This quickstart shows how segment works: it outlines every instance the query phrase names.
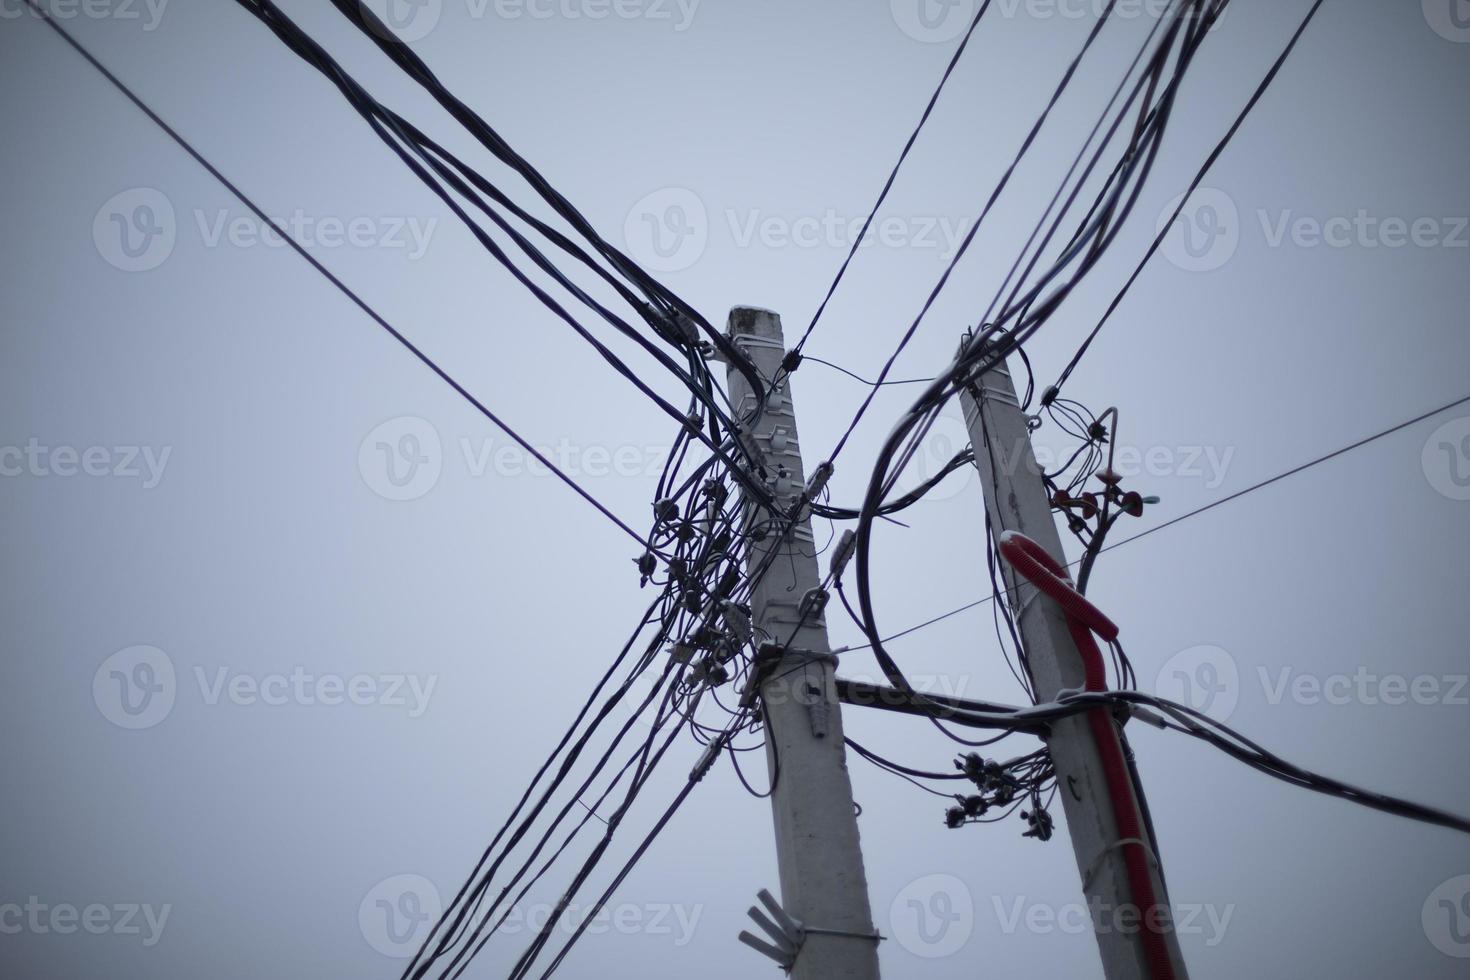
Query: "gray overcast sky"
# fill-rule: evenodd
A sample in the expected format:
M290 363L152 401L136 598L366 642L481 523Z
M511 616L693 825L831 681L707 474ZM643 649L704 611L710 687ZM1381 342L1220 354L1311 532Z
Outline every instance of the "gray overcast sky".
M497 432L290 251L259 241L246 210L15 0L0 0L2 206L13 232L0 239L0 488L4 518L4 845L0 852L0 974L28 978L395 977L402 962L377 900L449 898L639 614L635 545L552 478L532 471ZM1116 403L1140 489L1164 498L1135 528L1158 523L1468 393L1470 33L1457 0L1330 0L1190 211L1196 250L1172 237L1073 379L1068 393L1096 409ZM414 49L590 218L717 323L738 302L781 311L789 336L806 324L946 62L972 0L918 10L911 2L630 1L600 20L596 0L433 2ZM1464 583L1470 559L1470 408L1463 406L1106 556L1091 591L1118 624L1144 688L1179 697L1179 675L1222 679L1215 713L1299 764L1426 803L1470 813ZM229 0L53 2L68 28L263 206L309 236L314 254L534 442L554 448L612 510L642 527L670 424L502 271L321 78ZM1182 942L1193 976L1464 976L1470 934L1470 841L1271 782L1192 740L1145 730L1134 736L1176 905L1197 909ZM1100 976L1094 941L1071 912L1080 892L1068 843L1021 840L1019 822L945 831L942 801L851 759L870 887L888 977ZM863 249L807 350L871 378L911 318L1096 17L1092 2L996 1L894 189L888 237ZM616 895L625 925L588 938L566 963L566 975L746 977L772 968L734 940L757 888L777 885L769 810L720 765ZM1028 349L1043 383L1056 376L1310 4L1305 0L1239 0L1201 52L1140 205L1107 258ZM896 369L905 378L938 370L975 319L1151 21L1133 11L1107 27L1034 151ZM987 590L979 480L961 475L875 541L878 622L892 632L973 600ZM909 674L961 695L1019 701L983 607L894 643ZM490 160L327 4L280 3L380 98L494 173ZM865 389L813 363L793 381L808 464L836 442ZM906 765L945 770L956 749L924 723L847 712L848 733ZM832 482L837 501L857 500L879 441L912 394L898 387L879 397ZM686 740L628 818L630 839L663 809L698 754ZM428 468L403 487L388 481L376 443L418 437ZM139 716L125 712L110 684L144 666L168 691ZM500 976L528 940L524 925L492 943L469 976ZM356 687L359 703L326 704L289 686L296 672ZM963 439L957 406L926 447L931 468ZM94 904L97 936L65 925ZM833 616L834 643L858 643L858 630ZM1395 705L1395 676L1424 695ZM842 672L871 676L873 663L854 654Z

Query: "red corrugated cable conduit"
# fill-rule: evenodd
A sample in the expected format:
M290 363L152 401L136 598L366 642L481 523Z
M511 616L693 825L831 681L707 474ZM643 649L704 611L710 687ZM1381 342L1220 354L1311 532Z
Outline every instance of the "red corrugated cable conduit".
M1168 909L1161 908L1156 896L1148 863L1153 854L1140 842L1147 840L1122 748L1108 711L1101 708L1087 712L1107 784L1119 840L1124 842L1124 853L1130 892L1142 915L1142 937L1151 975L1156 980L1174 980L1175 974L1163 931L1171 920ZM1065 569L1034 540L1016 532L1004 533L998 550L1016 572L1061 606L1084 665L1085 690L1096 692L1107 690L1104 661L1093 634L1111 643L1118 635L1118 627L1074 588Z

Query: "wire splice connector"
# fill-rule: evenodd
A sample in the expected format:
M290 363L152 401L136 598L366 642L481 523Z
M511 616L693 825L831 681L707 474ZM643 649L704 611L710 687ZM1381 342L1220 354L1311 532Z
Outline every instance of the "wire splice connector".
M727 599L722 599L719 604L722 617L726 625L736 636L742 645L751 642L753 638L753 632L749 612L739 604Z
M855 530L849 529L843 532L831 557L829 565L829 573L833 582L839 582L842 575L855 553L856 539Z
M834 472L834 465L829 461L823 461L815 470L809 479L804 492L804 499L809 503L816 501L824 490Z

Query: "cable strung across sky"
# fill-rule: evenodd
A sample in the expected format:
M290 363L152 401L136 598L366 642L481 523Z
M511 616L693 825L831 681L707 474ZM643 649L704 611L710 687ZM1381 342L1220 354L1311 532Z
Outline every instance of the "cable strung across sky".
M127 86L87 51L59 25L47 16L43 10L37 9L38 14L63 40L80 54L135 105L224 186L237 196L243 203L263 221L267 222L284 240L330 282L380 326L429 367L484 415L511 435L523 448L536 457L611 520L646 547L650 555L662 551L659 545L648 542L609 511L599 502L558 469L551 461L544 459L540 453L513 430L508 427L492 412L466 390L442 368L390 324L338 277L302 248L300 244L283 231L242 191L216 167L144 102ZM662 647L678 617L687 613L687 609L671 600L669 587L674 583L672 578L665 583L666 590L654 604L663 610L660 620L663 625L650 642L644 654L631 674L616 690L597 717L595 722L600 722L619 702L628 691L634 680L652 663L652 654ZM523 795L522 800L507 823L507 827L513 822L543 776L562 749L566 747L576 727L586 716L591 704L606 685L611 676L624 661L632 645L648 623L646 616L629 642L589 699L588 706L578 715L571 728ZM660 716L647 740L633 758L641 759L637 777L625 800L610 824L608 833L609 839L616 820L625 812L647 780L663 755L662 749L650 761L648 751L659 731L672 716L660 709ZM573 746L573 750L566 759L561 773L544 794L541 801L532 811L527 820L527 824L539 814L547 798L560 784L561 780L576 760L578 754L595 729L595 724L593 728L584 733L580 742ZM742 554L738 551L727 553L720 549L710 549L708 546L713 540L706 540L698 567L704 568L710 555L718 555L732 568ZM615 749L617 745L632 723L631 717L611 746L609 746L597 768L578 791L577 799L587 788ZM734 521L734 516L728 509L720 510L719 518L716 524L720 534L727 534ZM612 783L604 790L599 802L606 797L616 783L627 772L628 767L624 766ZM700 471L696 471L695 475L685 479L685 488L698 487L697 478ZM657 686L638 708L639 713L645 710L658 690ZM670 693L677 687L679 676L674 676L668 685ZM525 833L524 825L511 842L513 844ZM478 895L483 894L483 889L478 889L470 895L472 902ZM468 958L462 958L458 961L460 970L468 962ZM466 888L461 891L461 898L470 891L468 882ZM675 556L670 562L689 561ZM666 669L661 680L669 680L669 673ZM520 878L520 874L507 886L506 891ZM662 748L666 750L672 740L672 735ZM453 905L445 913L446 919L454 909ZM546 832L547 836L555 829L556 823ZM734 734L734 725L729 732L724 738ZM669 479L667 470L661 485ZM727 540L723 547L728 547L732 542ZM565 811L557 819L558 823L565 815ZM588 810L588 818L592 815L595 805L592 810ZM573 835L583 827L579 824ZM459 923L463 926L464 920L460 918ZM497 835L496 844L501 839ZM668 523L666 517L662 523ZM418 975L424 975L422 970ZM496 847L493 842L491 848ZM733 585L727 587L733 589ZM500 921L504 921L503 915ZM430 939L434 938L432 933Z
M519 446L545 466L559 479L637 542L648 548L648 542L540 452L373 308L356 292L307 251L295 238L288 234L248 196L163 119L32 0L26 0L27 4L74 50L98 71L120 92L261 220L283 241L395 340L444 381L486 418L512 438Z
M345 22L435 100L514 179L505 186L383 103L269 0L236 2L310 68L309 84L329 83L412 175L467 227L493 263L677 427L656 488L647 532L635 530L534 448L259 209L241 190L34 3L26 0L61 37L375 323L639 545L635 574L654 594L631 632L403 971L404 980L463 976L531 890L561 872L558 904L510 969L513 978L554 975L593 921L588 915L557 949L558 927L583 888L597 894L593 910L604 906L720 757L728 753L738 780L754 795L774 794L781 772L776 758L767 791L752 788L738 764L738 754L763 748L766 735L759 704L722 702L720 688L753 691L772 676L770 649L786 650L796 635L759 635L751 626L751 603L779 551L757 543L786 540L806 516L856 523L834 551L855 561L856 608L843 590L844 561L834 561L818 592L834 589L869 641L839 652L870 650L906 705L960 745L975 746L1018 735L1037 739L1051 722L1104 708L1198 739L1274 778L1400 816L1467 831L1464 819L1352 786L1295 766L1191 708L1136 692L1131 664L1115 643L1108 688L1036 703L1026 645L1005 602L993 604L997 643L1032 704L993 712L956 707L916 691L885 644L956 613L884 637L877 626L872 588L872 525L910 508L975 456L968 448L913 490L897 493L897 482L945 405L1014 352L1028 374L1023 410L1030 407L1037 380L1025 348L1113 246L1148 183L1195 59L1230 0L1175 0L1151 28L955 358L929 377L890 381L890 374L941 293L957 287L953 273L1031 152L1119 4L1108 2L981 208L978 218L873 380L816 357L869 387L819 474L780 504L783 475L749 435L803 361L802 353L857 254L858 234L800 339L772 377L759 372L737 342L598 233L580 211L361 3L332 0ZM1163 242L1162 231L1054 382L1043 390L1033 423L1056 425L1077 449L1043 480L1083 550L1078 596L1098 556L1331 459L1429 416L1421 416L1122 540L1108 541L1108 507L1095 530L1067 512L1101 470L1118 425L1116 408L1097 414L1060 391ZM848 739L857 755L926 792L951 796L926 784L974 778L983 792L962 806L958 822L997 822L1027 805L1028 836L1049 837L1048 805L1057 791L1057 768L1046 745L952 774L903 765ZM826 478L883 386L923 385L882 446L859 507L835 507L825 493ZM638 801L684 735L701 749L698 762L607 880L594 883ZM865 234L878 215L991 4L985 0L964 32L862 225ZM1189 186L1197 189L1276 79L1323 3L1316 0ZM728 363L748 383L754 399L733 405L721 372ZM992 729L999 734L971 742L945 723ZM993 595L963 609L1000 597L999 558L989 554ZM563 863L601 827L566 875ZM613 351L612 339L632 344L627 358Z

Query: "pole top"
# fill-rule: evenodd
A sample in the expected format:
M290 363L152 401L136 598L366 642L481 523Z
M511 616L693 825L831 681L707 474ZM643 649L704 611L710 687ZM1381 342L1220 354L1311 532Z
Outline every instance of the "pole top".
M780 342L784 339L780 316L776 312L762 308L750 306L734 306L730 311L727 323L727 331L730 336L752 335Z

